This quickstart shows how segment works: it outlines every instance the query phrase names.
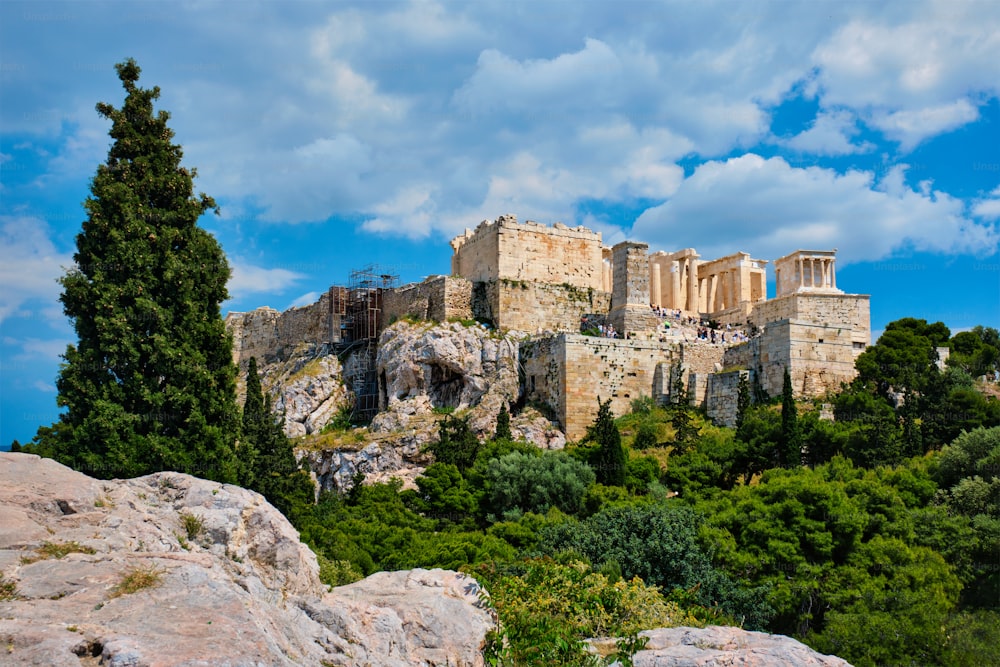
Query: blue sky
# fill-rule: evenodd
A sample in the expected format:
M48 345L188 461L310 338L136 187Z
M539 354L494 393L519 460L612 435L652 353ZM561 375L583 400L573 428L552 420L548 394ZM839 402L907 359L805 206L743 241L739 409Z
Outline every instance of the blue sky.
M197 188L217 198L223 213L201 221L220 241L234 269L226 311L308 303L328 285L345 283L350 271L373 262L398 273L403 282L449 271L451 236L504 213L548 223L583 224L602 232L608 245L627 238L664 250L694 247L707 259L742 250L770 261L797 249L838 249L838 286L871 296L873 330L904 315L943 321L953 329L1000 324L1000 8L995 1L903 2L552 2L59 2L7 0L0 7L0 445L26 440L57 417L54 383L61 353L76 337L60 309L56 279L70 266L90 179L107 154L109 125L93 109L98 101L120 105L124 93L112 66L130 56L142 66L141 86L158 85L187 165L198 168Z

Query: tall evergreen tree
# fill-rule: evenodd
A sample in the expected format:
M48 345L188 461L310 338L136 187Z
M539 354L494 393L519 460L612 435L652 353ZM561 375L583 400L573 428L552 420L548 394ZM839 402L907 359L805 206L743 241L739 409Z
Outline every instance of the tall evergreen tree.
M508 411L506 403L504 403L499 411L497 419L497 423L493 440L495 441L502 440L512 440L512 434L510 426L510 415Z
M182 147L171 142L174 133L167 127L168 112L152 110L160 90L137 87L141 68L131 58L115 67L127 94L122 108L99 102L97 112L113 122L110 132L113 142L105 164L99 166L84 206L88 217L76 239L75 267L62 278L61 302L76 331L79 342L67 348L57 384L59 406L66 408L57 427L39 430L38 442L42 449L50 448L61 461L99 477L132 476L162 470L176 470L226 482L238 479L234 444L238 428L232 344L221 317L220 305L227 297L228 264L219 243L196 223L204 212L218 209L210 196L192 193L195 170L181 167Z
M597 481L602 484L620 486L624 485L626 474L627 457L621 443L621 437L610 408L611 398L602 403L598 398L599 410L595 422L589 429L588 439L593 440L598 446L595 462Z
M783 378L781 418L781 440L778 455L780 465L787 468L801 466L801 442L800 431L797 421L797 411L793 395L792 384L789 371L786 366Z
M270 396L264 396L258 373L256 359L252 357L249 361L243 417L243 425L240 448L241 468L241 483L265 496L270 503L290 518L297 512L313 502L314 484L295 458L293 447L284 432L283 419L273 414Z

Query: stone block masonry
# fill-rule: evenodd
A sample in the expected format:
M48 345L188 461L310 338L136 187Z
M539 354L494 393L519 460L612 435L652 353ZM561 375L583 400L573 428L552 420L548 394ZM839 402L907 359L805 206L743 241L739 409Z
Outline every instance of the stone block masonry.
M451 319L473 319L473 286L471 282L462 278L442 276L430 276L420 283L409 284L398 288L385 290L382 300L382 322L385 327L397 320L409 317L424 320L447 321Z
M672 365L680 361L686 373L708 373L717 370L724 350L720 346L685 345L639 340L610 339L563 333L527 341L521 344L522 392L526 402L544 405L562 427L568 440L580 440L597 415L598 401L611 399L611 408L616 417L629 412L633 400L644 395L662 403L664 391L669 391L669 382L664 380Z
M567 284L578 288L604 290L601 235L582 227L572 228L557 222L553 227L530 221L520 224L514 215L505 215L494 221L484 221L475 229L453 239L452 274L476 282L488 282L502 279L553 284Z
M256 357L261 364L284 359L293 349L302 344L321 345L339 342L339 321L333 314L331 292L325 292L318 301L308 306L293 308L281 313L269 307L263 307L247 312L231 312L225 318L226 326L233 336L233 361L243 370L251 357Z
M529 333L556 332L579 332L582 317L586 315L597 314L603 318L610 306L611 294L590 288L582 288L567 284L551 284L502 279L481 284L483 299L475 301L475 318L489 322L498 328Z

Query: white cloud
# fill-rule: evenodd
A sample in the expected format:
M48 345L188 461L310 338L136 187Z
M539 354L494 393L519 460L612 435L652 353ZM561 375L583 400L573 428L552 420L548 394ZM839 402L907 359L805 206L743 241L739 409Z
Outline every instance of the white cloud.
M1000 187L997 187L986 197L976 202L972 208L972 213L978 217L987 220L1000 220Z
M888 8L884 15L854 18L838 28L814 50L812 58L817 68L815 84L823 105L851 108L908 150L924 139L948 131L975 120L979 116L972 98L996 96L1000 89L1000 4L984 2L950 2L939 0L925 3L907 3Z
M311 305L320 299L320 293L315 291L311 291L300 296L294 300L289 304L288 308L293 308Z
M890 139L900 142L902 150L908 151L925 139L956 129L978 119L979 115L978 109L965 99L961 99L952 103L913 110L903 110L888 112L881 110L871 113L870 124L880 129Z
M65 273L65 267L72 265L72 254L60 252L50 239L48 224L40 218L28 216L0 216L0 283L5 287L0 293L0 324L9 317L19 314L19 310L27 301L34 300L51 303L57 303L61 289L56 280Z
M53 394L57 392L57 390L54 384L48 383L40 380L36 380L31 384L35 389L44 393L51 393Z
M232 269L232 274L227 287L233 300L243 299L251 294L279 294L305 277L303 274L283 268L266 268L254 265L238 257L231 257L230 262Z
M765 259L773 259L799 248L838 248L841 263L879 259L902 247L935 252L958 252L985 255L998 251L1000 232L990 226L978 224L964 216L962 201L938 191L921 192L910 189L904 182L905 164L894 168L877 182L871 172L851 171L844 174L818 167L794 168L780 158L765 159L753 153L723 161L713 161L700 165L667 203L644 212L633 227L632 235L663 249L677 249L694 245L708 259L741 250ZM726 240L705 245L704 240L712 238Z
M846 111L821 112L808 130L780 143L798 152L820 155L834 156L873 151L874 147L870 142L855 144L852 139L859 132L854 115Z

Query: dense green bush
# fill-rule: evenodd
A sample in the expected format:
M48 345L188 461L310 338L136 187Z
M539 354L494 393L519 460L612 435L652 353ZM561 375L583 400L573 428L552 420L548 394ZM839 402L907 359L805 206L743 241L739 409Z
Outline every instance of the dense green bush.
M516 518L526 512L543 514L553 507L570 514L580 513L583 509L583 500L588 487L595 481L595 476L590 467L562 452L549 452L536 456L516 452L512 452L489 462L485 470L483 508L489 520Z

